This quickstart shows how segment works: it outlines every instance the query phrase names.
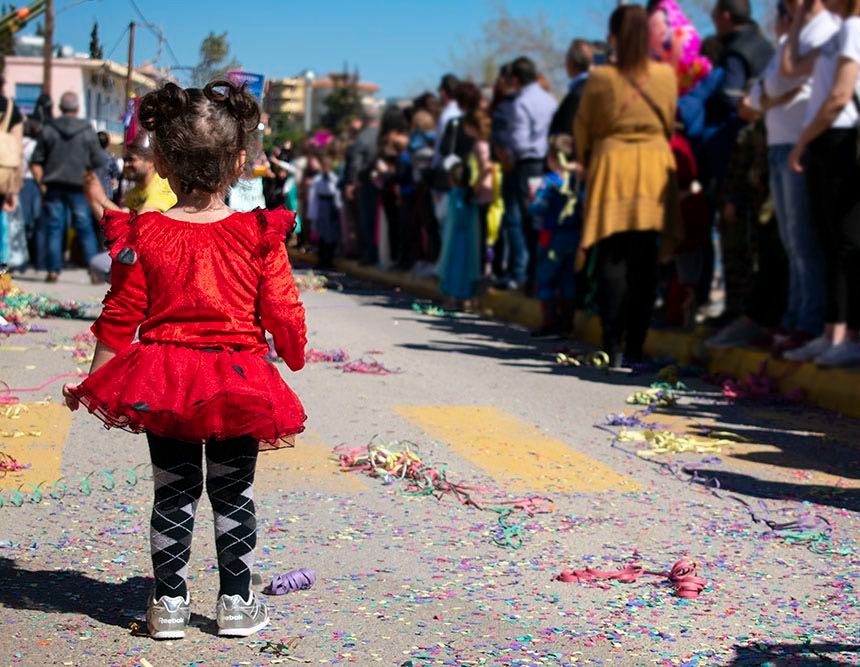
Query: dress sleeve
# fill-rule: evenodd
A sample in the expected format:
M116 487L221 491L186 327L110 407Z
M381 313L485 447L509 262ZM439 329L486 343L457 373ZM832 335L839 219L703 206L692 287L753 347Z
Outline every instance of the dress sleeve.
M134 246L134 217L126 213L115 211L106 211L102 224L111 257L111 286L103 302L103 311L92 327L92 331L99 342L114 350L121 350L131 344L139 326L146 318L148 310L148 295L144 273Z
M262 212L264 226L261 245L261 271L259 300L261 324L273 336L276 350L291 370L297 371L304 367L305 361L306 330L305 311L299 299L299 292L293 278L285 243L286 235L295 227L295 214L285 209Z

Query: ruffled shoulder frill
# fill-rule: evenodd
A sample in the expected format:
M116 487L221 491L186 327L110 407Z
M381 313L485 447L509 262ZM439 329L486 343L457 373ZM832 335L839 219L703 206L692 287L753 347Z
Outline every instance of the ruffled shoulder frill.
M261 257L268 255L271 251L284 244L287 237L296 227L296 214L284 208L278 208L273 210L257 209L256 213L261 232L259 251Z
M119 211L107 210L104 214L101 224L105 237L105 243L109 251L111 258L125 264L133 264L136 259L136 253L132 246L136 236L136 228L135 221L138 214Z

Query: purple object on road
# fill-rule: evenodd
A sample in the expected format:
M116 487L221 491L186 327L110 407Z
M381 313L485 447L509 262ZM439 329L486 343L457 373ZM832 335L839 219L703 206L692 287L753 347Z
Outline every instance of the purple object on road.
M263 593L267 595L283 595L289 592L310 589L315 582L315 574L313 570L302 568L279 575L274 576L271 582L267 587L263 589Z

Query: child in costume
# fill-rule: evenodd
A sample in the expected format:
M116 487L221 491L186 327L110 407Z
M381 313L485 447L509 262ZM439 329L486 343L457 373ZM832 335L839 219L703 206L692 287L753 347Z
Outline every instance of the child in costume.
M151 553L155 580L146 615L150 635L157 639L183 638L190 616L190 597L186 583L194 518L204 483L214 511L220 590L215 612L220 636L248 636L268 625L268 611L250 588L257 532L252 488L259 450L281 448L303 429L305 411L274 365L264 359L268 348L264 331L272 333L278 353L294 372L304 367L305 316L291 272L284 240L294 225L294 214L284 210L237 213L224 205L225 193L243 171L248 140L259 121L259 107L250 95L230 82L216 81L201 89L183 89L171 83L143 98L139 111L140 124L151 133L156 166L178 195L177 205L163 213L151 210L134 213L107 211L102 222L112 258L112 283L93 331L98 341L89 377L79 385L66 385L62 391L72 411L82 405L110 426L146 433L153 468L154 498L151 522Z
M679 84L679 95L682 96L691 90L710 73L712 66L710 60L701 54L701 38L695 27L680 7L676 0L651 0L648 5L651 51L654 58L660 61L671 65L675 68Z
M576 292L576 263L581 234L582 218L581 202L583 191L578 174L582 173L580 166L573 162L573 138L568 135L556 135L550 141L548 160L549 172L545 176L529 209L532 216L540 222L536 271L537 297L541 303L543 324L533 335L540 336L565 335L571 330L574 312Z
M318 250L319 256L317 268L325 270L334 268L334 262L335 254L341 238L341 221L343 204L337 176L333 169L333 159L329 154L321 157L321 172L315 176L310 185L308 197L308 211L307 216L318 239Z
M470 176L466 165L455 155L450 155L443 161L443 167L446 171L450 180L451 188L447 198L447 215L439 264L440 290L446 297L446 306L451 308L466 304L475 297L480 276L480 245L479 212L470 182Z

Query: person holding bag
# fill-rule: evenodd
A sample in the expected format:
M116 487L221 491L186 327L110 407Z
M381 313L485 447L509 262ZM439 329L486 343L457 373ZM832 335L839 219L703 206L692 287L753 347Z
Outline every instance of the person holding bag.
M648 18L643 6L627 5L614 10L609 22L610 44L616 56L614 64L592 68L573 126L578 159L586 169L586 203L581 250L594 248L599 312L603 329L603 344L614 368L641 360L656 295L658 248L661 233L663 250L668 252L677 244L680 216L675 160L669 142L675 117L678 85L673 67L650 59Z

